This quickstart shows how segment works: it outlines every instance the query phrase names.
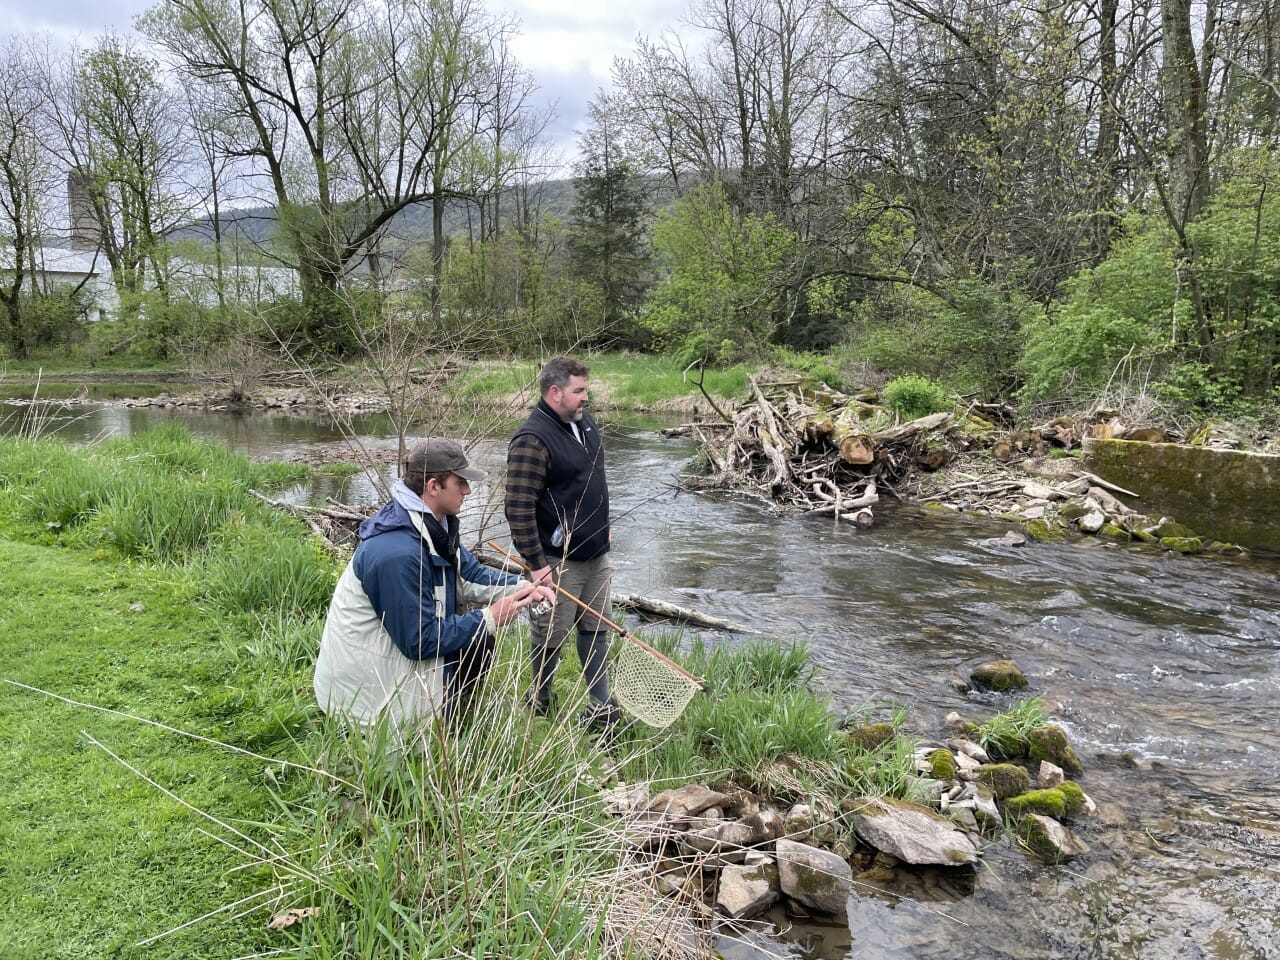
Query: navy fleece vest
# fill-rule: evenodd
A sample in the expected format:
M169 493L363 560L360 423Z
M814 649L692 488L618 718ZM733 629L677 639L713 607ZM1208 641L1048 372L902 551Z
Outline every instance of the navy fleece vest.
M568 544L568 559L582 561L593 559L609 551L609 498L605 470L605 456L598 428L593 418L586 411L578 424L584 440L579 442L569 425L559 418L544 402L540 402L514 436L533 434L542 441L549 453L547 485L537 500L536 515L539 538L544 551L550 558L565 556L565 540ZM555 532L560 527L562 538L559 543L555 543Z

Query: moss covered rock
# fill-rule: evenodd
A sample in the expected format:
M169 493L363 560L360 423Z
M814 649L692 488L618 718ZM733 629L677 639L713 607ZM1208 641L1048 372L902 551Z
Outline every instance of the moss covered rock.
M1199 539L1195 531L1181 523L1165 519L1153 532L1155 536L1160 539L1166 538Z
M1078 756L1070 744L1065 731L1055 725L1045 725L1028 732L1028 755L1031 760L1038 761L1046 760L1060 767L1070 776L1079 776L1083 771L1083 766Z
M1126 542L1131 539L1130 532L1124 528L1112 523L1104 523L1102 527L1098 530L1097 536L1101 538Z
M1064 816L1066 809L1066 800L1060 788L1035 789L1003 800L1003 808L1007 815L1014 819L1020 819L1026 815L1033 813L1056 818Z
M976 742L981 737L982 729L979 725L957 713L953 712L947 715L944 721L947 729L956 736Z
M864 751L872 751L892 741L897 734L892 724L883 722L854 727L845 730L845 737L852 746Z
M1022 522L1023 531L1029 539L1038 542L1058 542L1066 539L1066 529L1043 519L1035 519Z
M1031 785L1030 775L1026 769L1016 764L992 764L982 766L978 772L979 781L990 787L993 795L997 802L1029 792Z
M1088 847L1078 840L1061 824L1051 818L1036 814L1028 814L1018 822L1016 832L1019 838L1029 849L1048 862L1055 863L1067 861L1087 851Z
M1079 519L1086 515L1088 511L1087 507L1080 501L1071 501L1062 505L1059 510L1058 515L1062 520L1068 523Z
M932 777L938 780L953 780L956 775L956 765L955 758L948 749L939 748L929 753L926 758L930 766Z
M1063 798L1065 815L1073 816L1085 811L1087 804L1087 798L1082 789L1074 781L1065 781L1056 788L1061 794Z
M1205 544L1197 537L1167 537L1159 537L1159 544L1168 550L1184 554L1194 554L1203 552Z
M1022 689L1028 685L1025 676L1012 660L999 660L980 665L973 670L970 677L973 684L978 688L998 692L1005 692Z

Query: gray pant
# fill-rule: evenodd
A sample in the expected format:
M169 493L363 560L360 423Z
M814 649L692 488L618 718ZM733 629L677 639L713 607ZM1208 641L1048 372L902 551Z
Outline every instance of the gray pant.
M591 699L603 703L609 700L608 678L606 670L611 631L602 621L563 596L559 596L551 614L530 618L532 678L532 698L544 707L549 705L553 677L559 662L561 649L571 629L577 627L576 643L586 685ZM589 561L564 560L552 564L553 575L559 586L605 617L611 617L611 564L607 553Z

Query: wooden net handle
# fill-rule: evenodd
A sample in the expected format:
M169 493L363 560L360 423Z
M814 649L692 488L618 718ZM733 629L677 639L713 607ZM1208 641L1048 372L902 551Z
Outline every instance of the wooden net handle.
M592 614L602 623L613 629L626 640L640 647L652 656L665 663L700 689L705 689L705 683L659 651L633 635L576 597L553 582L556 592L575 604L581 609ZM518 567L528 573L532 573L531 568L521 560L499 546L492 539L487 545L501 554Z

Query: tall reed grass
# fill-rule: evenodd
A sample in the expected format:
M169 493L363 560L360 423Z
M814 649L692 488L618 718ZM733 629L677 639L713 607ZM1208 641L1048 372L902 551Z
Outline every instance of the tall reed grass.
M338 563L325 552L316 540L290 536L284 527L288 520L273 523L239 524L222 528L209 549L203 552L200 567L201 592L214 608L225 613L254 612L315 617L324 613L332 594Z
M281 817L274 823L271 847L285 852L271 866L289 902L319 908L293 938L297 956L333 958L433 957L574 958L673 958L707 956L703 935L681 909L652 892L622 838L622 822L606 815L598 789L598 756L575 721L547 722L518 709L523 659L510 635L494 675L465 718L427 727L406 751L392 732L382 728L358 733L329 718L317 724L302 746L317 774L291 793L282 790ZM650 749L641 743L625 750Z
M219 532L232 523L271 524L269 510L246 495L248 487L276 488L303 475L306 469L291 464L256 464L215 444L199 441L175 425L127 438L76 449L52 440L3 439L0 443L0 475L12 496L10 508L18 518L34 521L59 534L74 533L79 543L115 545L124 555L164 562L190 559L205 549Z

